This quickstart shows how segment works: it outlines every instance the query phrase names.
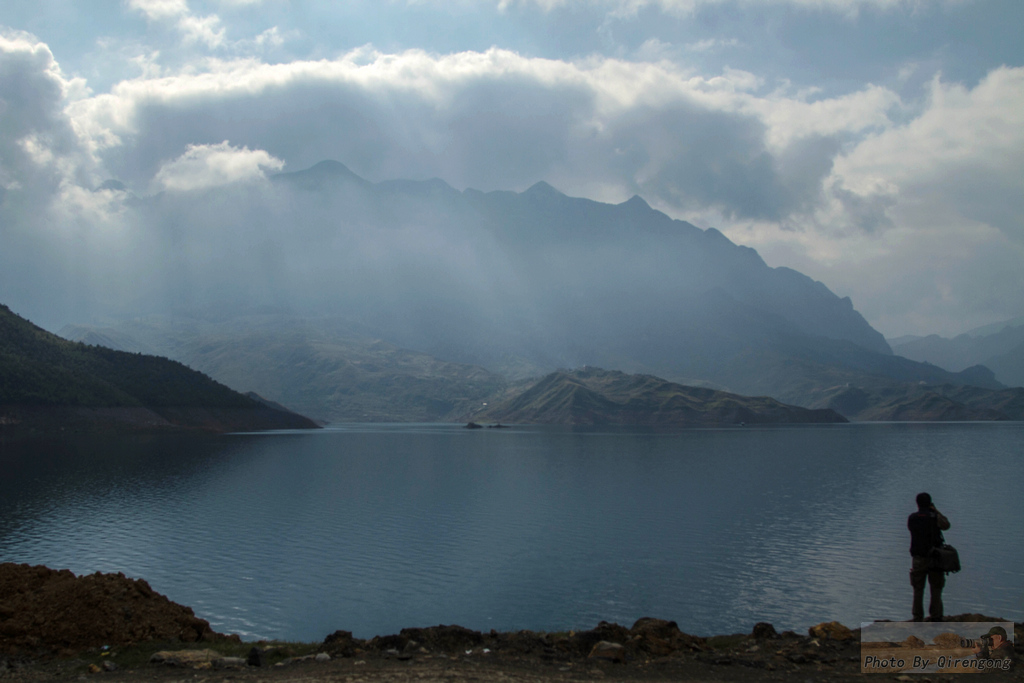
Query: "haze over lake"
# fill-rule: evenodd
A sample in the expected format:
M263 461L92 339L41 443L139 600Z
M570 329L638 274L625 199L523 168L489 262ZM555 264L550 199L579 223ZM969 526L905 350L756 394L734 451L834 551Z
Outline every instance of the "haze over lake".
M450 425L348 425L318 432L210 437L128 437L3 444L0 525L0 559L89 572L115 571L142 578L177 602L191 606L217 630L249 637L319 640L335 629L351 630L358 638L395 632L404 627L452 623L483 630L592 628L601 619L628 625L643 615L674 619L684 631L702 635L749 631L756 621L770 621L781 631L836 619L854 627L864 620L909 618L910 597L907 519L917 492L927 490L954 525L945 538L960 550L964 570L947 578L946 614L973 612L1020 621L1024 578L1024 549L1007 531L1023 512L1024 469L1020 465L1024 423L992 424L874 424L693 430L673 433L525 428L471 431Z

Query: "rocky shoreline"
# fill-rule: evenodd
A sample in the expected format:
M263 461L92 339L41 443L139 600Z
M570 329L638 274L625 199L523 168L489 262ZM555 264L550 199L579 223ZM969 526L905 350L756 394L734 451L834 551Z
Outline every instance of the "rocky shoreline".
M0 678L30 681L95 675L129 680L179 680L184 670L208 680L445 680L543 681L564 680L830 680L861 679L859 631L831 621L811 627L807 633L779 632L769 623L757 623L749 633L701 637L682 632L674 621L645 617L628 627L603 621L590 630L553 633L527 631L483 633L454 625L404 629L395 634L360 640L347 631L337 630L319 643L243 643L239 637L215 633L207 621L152 590L145 581L118 574L96 574L77 577L69 571L8 563L0 565ZM980 614L952 616L949 621L1000 621ZM1024 623L1015 625L1018 656L1023 654ZM1021 680L1012 670L1005 680ZM994 680L1003 680L1004 673L993 673ZM927 678L905 678L923 683Z

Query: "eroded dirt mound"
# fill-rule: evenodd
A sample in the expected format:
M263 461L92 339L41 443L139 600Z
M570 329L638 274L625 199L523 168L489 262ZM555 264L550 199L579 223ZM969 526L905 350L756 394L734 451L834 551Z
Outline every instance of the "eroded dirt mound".
M78 577L68 570L53 570L43 566L5 563L0 565L0 651L12 654L45 650L63 652L107 645L113 646L150 640L174 640L192 642L222 638L212 630L208 622L195 616L191 609L177 604L153 590L145 580L128 578L121 574L95 574Z

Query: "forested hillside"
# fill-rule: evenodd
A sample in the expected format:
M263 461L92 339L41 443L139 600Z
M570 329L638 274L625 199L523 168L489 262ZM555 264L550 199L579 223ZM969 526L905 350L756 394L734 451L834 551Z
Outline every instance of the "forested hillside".
M124 352L62 339L36 326L0 304L0 415L7 426L28 422L43 424L59 414L45 409L65 409L61 414L68 416L67 409L134 409L128 412L104 411L106 422L122 421L165 426L195 427L215 430L293 428L316 427L312 422L294 413L276 410L237 392L175 361L154 356ZM82 417L88 413L80 410L74 414ZM147 412L154 416L150 419L144 417Z

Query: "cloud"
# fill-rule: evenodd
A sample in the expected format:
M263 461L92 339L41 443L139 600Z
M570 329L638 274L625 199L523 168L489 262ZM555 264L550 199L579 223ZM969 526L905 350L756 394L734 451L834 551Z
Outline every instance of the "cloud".
M607 7L610 13L620 16L629 16L644 8L653 7L668 13L684 15L690 14L701 6L731 3L751 7L787 6L817 10L833 11L853 16L863 8L879 8L885 10L905 7L914 9L923 4L932 4L939 5L965 1L963 0L595 0L486 0L487 4L495 3L501 11L517 5L535 5L545 11L595 5Z
M927 232L933 225L954 222L988 225L1001 231L1010 239L1024 244L1024 226L1019 217L1024 214L1024 68L1001 67L992 71L972 89L935 78L930 85L928 99L921 114L903 125L892 125L869 135L835 161L835 171L828 184L836 188L836 199L856 205L882 201L889 203L889 217L899 213L901 223Z
M731 39L705 39L687 44L686 49L692 52L706 52L716 50L725 47L737 47L739 43L738 39L733 38Z
M264 178L264 169L281 170L285 163L264 151L232 147L227 140L216 145L189 145L186 152L179 157L162 165L154 178L157 185L167 190L184 191L217 187L234 183Z
M731 236L756 247L769 264L786 264L824 282L840 296L851 295L858 310L889 338L909 333L954 336L971 328L1020 315L1020 299L1024 294L1024 244L989 225L942 214L941 209L908 219L897 198L882 208L887 213L886 228L869 232L854 230L840 237L807 229L780 233L775 225L730 231ZM919 224L930 223L925 229Z
M181 48L199 50L198 55L204 56L203 50L211 50L218 54L242 55L264 52L269 49L282 47L287 38L298 36L298 31L282 31L278 26L271 26L253 37L241 38L234 40L227 40L227 30L218 14L199 15L192 11L187 0L128 0L128 7L145 15L147 21L171 25L181 36ZM220 0L219 4L229 10L258 6L265 0ZM194 59L196 54L189 55Z
M33 302L56 315L66 315L80 306L92 306L94 290L87 285L89 271L111 261L108 255L117 253L123 214L123 193L112 191L93 192L101 173L90 142L64 110L71 99L90 95L82 82L65 77L48 46L27 33L0 33L0 245L0 293L5 302Z
M211 48L219 47L225 43L225 29L220 26L221 21L217 15L197 16L191 12L186 0L129 0L129 7L142 12L149 21L172 22L182 34L186 43L200 43Z
M145 14L148 19L156 21L170 19L176 19L189 14L189 8L186 0L129 0L128 6Z
M285 37L278 27L273 27L262 32L251 41L254 46L259 47L270 46L275 47L279 47L285 43Z
M819 205L803 215L789 217L790 234L784 234L781 225L733 226L727 233L760 249L770 263L785 262L829 283L842 293L852 293L866 317L889 335L935 332L954 335L975 326L1020 315L1019 302L1024 299L1024 226L1020 218L1024 213L1024 68L1000 67L993 70L973 88L934 78L918 113L901 124L877 121L835 156ZM865 104L867 112L878 108Z
M371 178L440 176L457 186L487 189L523 188L545 178L566 190L591 195L596 187L618 186L613 200L638 192L680 210L713 203L728 215L775 219L814 201L830 168L837 137L881 124L896 97L879 88L812 104L775 93L760 93L764 83L752 73L730 69L711 77L699 77L669 62L641 63L602 58L573 62L526 57L509 51L495 49L436 56L415 50L390 55L361 49L338 59L271 64L250 60L208 62L206 71L121 82L109 93L74 103L68 110L82 130L88 130L110 170L121 179L154 177L165 160L180 155L187 145L214 145L225 139L266 152L297 167L336 157Z
M651 42L641 61L596 56L574 61L530 57L502 49L436 55L418 49L387 54L368 47L331 59L267 63L255 58L193 60L185 66L154 68L96 95L62 74L48 47L30 36L6 33L0 41L0 178L4 239L19 235L22 253L54 253L46 272L72 273L76 249L42 242L44 235L81 239L114 253L159 253L175 247L144 241L155 220L168 235L178 228L126 207L124 193L92 190L108 177L121 179L138 194L161 188L174 196L218 186L246 205L265 173L282 168L300 169L331 157L371 179L440 177L459 188L523 189L543 179L569 194L619 202L636 193L671 215L721 229L736 241L757 247L771 264L797 267L847 295L888 333L949 331L952 318L974 316L979 324L1018 313L1009 302L1024 300L1020 271L1024 186L1024 69L996 68L972 88L935 78L921 102L906 101L886 87L868 84L838 96L779 87L753 72L730 69L705 74L660 55L673 46ZM174 27L190 13L186 4L137 6ZM275 224L258 212L250 217L271 245ZM130 278L145 277L123 265L106 269ZM116 249L115 239L135 240L133 249ZM3 277L15 287L13 272L28 273L19 265Z
M84 182L92 160L81 142L73 123L65 115L63 109L70 93L86 94L87 90L81 81L65 78L48 47L29 34L19 33L0 34L0 187L26 192L49 192L66 182Z

